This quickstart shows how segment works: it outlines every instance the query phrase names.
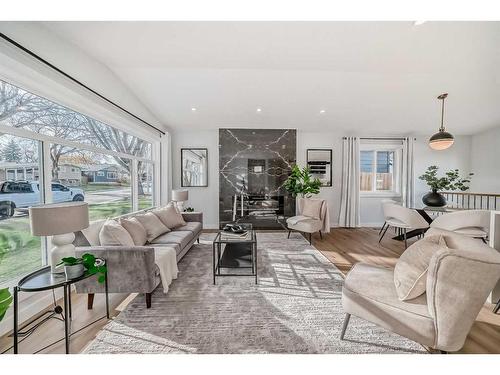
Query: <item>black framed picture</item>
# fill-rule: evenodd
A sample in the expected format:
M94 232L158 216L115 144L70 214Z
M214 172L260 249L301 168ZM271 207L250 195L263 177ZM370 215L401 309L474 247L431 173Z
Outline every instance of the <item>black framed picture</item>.
M208 148L181 148L181 187L208 187Z
M318 178L321 182L324 187L332 187L332 149L307 149L307 165L313 178Z

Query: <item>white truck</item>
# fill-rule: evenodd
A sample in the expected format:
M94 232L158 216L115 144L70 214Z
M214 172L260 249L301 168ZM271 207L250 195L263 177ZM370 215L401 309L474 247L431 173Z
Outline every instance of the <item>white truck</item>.
M40 204L41 196L38 181L5 181L0 183L0 217L9 217L14 215L16 209L27 209L28 207ZM73 201L84 201L84 194L83 189L67 187L59 183L53 182L52 185L52 199L54 203Z

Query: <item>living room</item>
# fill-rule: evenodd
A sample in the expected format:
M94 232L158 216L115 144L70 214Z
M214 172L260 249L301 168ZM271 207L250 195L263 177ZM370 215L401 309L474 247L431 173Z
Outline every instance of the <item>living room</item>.
M498 142L500 138L498 21L413 20L403 17L354 20L294 19L241 21L238 16L205 20L141 18L76 19L62 15L59 19L14 17L0 21L0 352L17 362L15 354L122 354L211 354L404 354L406 358L435 354L500 354L500 183Z

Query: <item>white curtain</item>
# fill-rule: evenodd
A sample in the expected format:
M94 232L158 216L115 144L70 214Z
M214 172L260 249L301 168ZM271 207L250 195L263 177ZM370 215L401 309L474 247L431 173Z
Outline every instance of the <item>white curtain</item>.
M415 137L407 137L403 139L402 171L402 205L405 207L415 207L415 193L414 188L415 184L414 167L414 151Z
M339 226L344 227L360 227L360 221L360 155L359 138L353 137L344 137L343 142L342 178L341 193L341 201L339 221Z

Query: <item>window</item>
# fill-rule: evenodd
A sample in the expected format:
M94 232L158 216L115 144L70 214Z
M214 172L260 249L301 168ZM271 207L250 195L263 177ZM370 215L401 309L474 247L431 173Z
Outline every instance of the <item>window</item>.
M153 158L153 144L84 115L33 94L0 80L0 286L12 285L15 280L45 264L47 260L46 240L30 235L28 208L33 205L55 202L88 201L90 220L119 216L144 206L150 207L154 205L152 172L157 162ZM131 171L142 171L145 166L144 180L139 180L139 175L132 176ZM44 191L43 179L51 184L50 191Z
M399 164L401 149L399 148L387 149L371 146L375 149L368 149L371 145L366 145L360 152L360 191L365 193L386 194L399 194L400 189L399 172Z

